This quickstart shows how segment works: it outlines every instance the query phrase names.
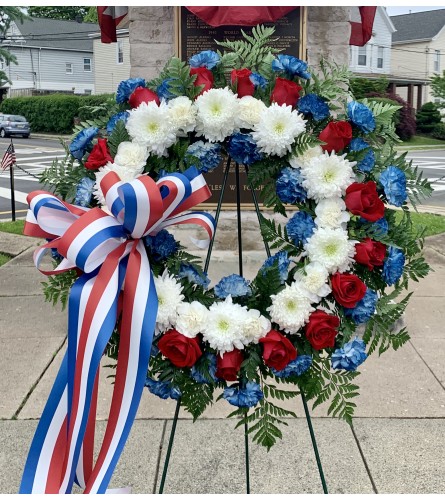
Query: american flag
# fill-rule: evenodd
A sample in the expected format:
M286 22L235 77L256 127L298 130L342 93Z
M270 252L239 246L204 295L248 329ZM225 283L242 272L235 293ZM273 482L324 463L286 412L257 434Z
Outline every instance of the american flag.
M6 151L3 157L0 166L0 170L4 170L9 167L16 163L16 157L14 147L12 142L11 142Z

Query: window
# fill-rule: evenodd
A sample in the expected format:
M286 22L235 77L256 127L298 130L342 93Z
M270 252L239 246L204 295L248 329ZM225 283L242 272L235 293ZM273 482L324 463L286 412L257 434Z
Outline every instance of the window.
M362 47L359 47L358 50L358 65L361 66L366 66L367 62L367 50L366 46Z
M66 63L66 74L73 74L73 64L71 63Z
M384 48L382 47L378 47L377 62L377 68L383 68L384 52Z
M122 64L124 60L123 47L123 40L118 40L117 43L117 62L118 64Z
M91 58L84 58L83 61L84 67L84 71L87 72L91 72Z
M435 50L434 55L434 70L435 72L439 72L440 70L440 50Z

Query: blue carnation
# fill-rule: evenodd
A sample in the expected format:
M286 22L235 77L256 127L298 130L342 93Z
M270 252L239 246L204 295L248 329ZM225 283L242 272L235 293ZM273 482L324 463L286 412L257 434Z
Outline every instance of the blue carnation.
M386 235L387 235L389 229L389 225L387 220L383 217L382 218L371 224L370 223L370 228L372 232L372 234L376 236L377 237L382 237ZM370 222L363 218L359 218L359 222L369 224L369 223Z
M162 83L157 87L156 92L159 98L167 100L167 101L176 97L176 95L171 92L169 86L169 82L175 79L173 78L166 78L168 79L164 79Z
M73 157L77 159L77 160L81 160L93 138L97 135L99 131L99 127L90 127L81 131L76 135L72 141L69 146L69 150Z
M214 290L215 295L219 298L224 299L229 295L235 297L250 296L252 292L248 281L244 278L236 274L232 274L221 279L217 285L215 285Z
M293 56L280 54L272 62L272 70L276 72L281 71L285 71L290 77L298 76L308 80L311 76L307 71L308 68L307 63Z
M299 376L308 370L312 364L312 357L309 355L300 355L289 363L285 368L279 371L271 367L272 372L277 376L283 378L287 378L294 375Z
M301 243L305 243L312 235L314 231L315 227L315 223L312 217L308 213L300 211L295 213L291 219L287 222L286 226L287 232L289 236L293 241L295 245L299 245Z
M95 184L94 180L87 177L83 177L79 182L76 189L76 194L74 204L83 207L89 207L93 194L93 189Z
M145 243L155 261L160 261L167 258L172 255L177 251L179 245L174 238L168 231L164 229L159 232L154 236L149 235L145 237Z
M145 384L145 385L151 393L165 400L166 399L171 398L176 400L182 395L180 391L177 387L173 387L170 382L163 382L155 380L151 378L147 378Z
M221 149L221 145L217 143L213 143L198 141L189 146L187 149L185 159L187 166L191 166L192 164L191 160L187 156L192 156L198 159L200 163L198 168L201 173L206 173L211 171L217 167L222 161Z
M366 347L364 341L356 337L353 340L347 343L341 348L336 349L332 355L331 361L333 369L340 370L355 371L359 365L366 361L367 355L365 351Z
M350 151L361 151L369 148L365 156L362 160L357 163L357 168L363 172L370 172L375 164L375 154L373 150L369 144L360 138L354 138L349 145Z
M402 250L394 247L390 246L388 250L388 255L384 262L383 269L383 277L387 285L392 285L396 283L402 276L405 263L405 256Z
M194 55L190 58L189 63L190 67L195 68L204 67L210 70L214 68L220 61L220 56L214 51L210 50L206 50Z
M264 89L265 89L268 83L268 80L261 75L257 73L252 73L249 77L250 81L254 84L255 88L261 87L259 88Z
M119 83L118 88L116 94L116 102L120 104L126 102L130 96L137 87L145 87L146 83L143 78L130 78Z
M223 397L232 405L239 407L247 408L255 406L264 396L259 384L254 382L248 382L244 388L230 387L224 389Z
M271 267L276 263L278 263L278 269L280 277L281 283L284 283L288 276L288 269L291 261L288 259L288 255L286 251L281 251L276 254L268 258L264 263L260 270L264 275L266 270Z
M297 202L304 202L307 197L307 193L302 184L303 182L303 178L299 169L295 169L290 167L285 167L280 173L276 181L276 192L279 199L284 203L288 203L293 204Z
M199 273L194 266L188 263L181 263L178 275L179 279L185 278L191 283L193 283L203 287L203 288L207 288L210 282L208 278L206 273L203 272L204 276Z
M191 369L191 376L196 382L209 384L213 381L215 382L219 380L216 376L217 364L216 355L212 353L206 353L205 356L209 361L208 365L208 369L211 379L207 379L201 372L197 370L195 364Z
M367 134L373 131L376 127L374 116L371 110L365 105L356 101L348 102L347 108L348 112L348 116L351 122L360 129L363 133Z
M228 145L228 153L236 163L249 166L255 162L261 160L263 157L262 153L258 150L257 144L251 135L238 132L230 137Z
M405 172L396 167L391 165L384 170L381 174L379 180L384 189L385 194L389 202L393 205L399 207L406 201L407 193L406 185L407 185Z
M120 112L113 115L111 117L108 122L106 127L108 136L109 135L111 135L118 121L123 120L125 124L126 123L130 114L126 111L122 112Z
M344 312L346 316L351 317L356 324L366 323L371 317L374 314L378 298L378 296L375 291L368 288L366 292L364 297L360 300L354 308L344 308Z
M319 96L315 94L307 94L299 99L297 105L299 111L306 115L311 115L314 120L319 121L326 119L330 115L329 107L325 100Z

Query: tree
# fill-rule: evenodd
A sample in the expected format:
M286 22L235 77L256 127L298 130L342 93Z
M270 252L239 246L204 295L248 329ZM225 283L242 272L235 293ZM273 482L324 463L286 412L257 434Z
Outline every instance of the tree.
M0 7L0 38L1 44L6 37L7 32L12 22L22 22L27 16L17 7ZM0 44L0 62L5 63L8 67L11 63L18 64L15 56L4 46ZM4 70L0 70L0 87L3 87L6 83L10 81Z
M422 132L426 133L430 133L436 128L437 124L441 123L441 115L437 108L436 103L428 102L423 105L416 115L416 119L417 129Z
M98 23L98 20L97 7L93 6L90 6L88 12L84 18L83 21L84 22Z
M83 21L85 16L88 14L90 7L86 6L47 6L43 7L39 6L30 6L26 8L30 16L64 20L79 20Z
M350 88L353 94L356 99L363 99L367 94L372 93L384 94L387 90L389 83L388 79L384 77L380 77L374 80L369 79L360 77L351 78L350 83Z
M430 83L433 96L442 100L442 102L438 104L438 108L445 108L445 70L444 70L441 77L440 75L434 75L431 79L431 83Z

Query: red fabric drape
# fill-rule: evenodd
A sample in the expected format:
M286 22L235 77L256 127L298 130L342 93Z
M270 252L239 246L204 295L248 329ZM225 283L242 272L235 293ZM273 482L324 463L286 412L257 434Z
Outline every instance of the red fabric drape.
M349 43L349 45L364 46L370 39L372 35L372 30L377 7L368 7L359 7L361 22L351 22L351 33Z
M117 41L116 31L116 27L125 16L128 12L128 7L123 7L119 6L113 7L98 7L97 8L99 24L101 32L101 39L102 43L111 43Z

